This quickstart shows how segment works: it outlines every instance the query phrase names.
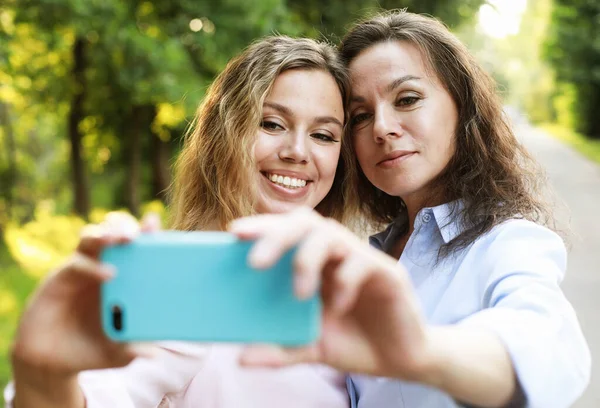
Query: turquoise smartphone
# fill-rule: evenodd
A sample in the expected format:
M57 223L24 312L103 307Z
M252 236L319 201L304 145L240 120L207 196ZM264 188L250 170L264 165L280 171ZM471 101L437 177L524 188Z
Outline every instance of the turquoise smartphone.
M273 343L289 346L309 345L318 338L321 324L321 304L319 295L302 301L293 294L292 249L271 269L257 271L247 266L247 256L253 242L241 241L231 234L223 232L196 232L167 231L141 235L128 244L106 247L99 258L117 269L115 278L101 285L101 314L103 329L109 338L120 342L176 340L206 342Z

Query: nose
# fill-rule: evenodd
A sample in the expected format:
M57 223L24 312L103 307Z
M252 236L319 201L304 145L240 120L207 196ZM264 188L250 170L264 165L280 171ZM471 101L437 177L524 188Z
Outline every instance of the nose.
M390 106L381 106L374 112L373 136L376 143L381 143L386 139L392 137L400 137L403 132L402 125L396 112Z
M298 131L286 133L281 148L278 154L280 159L287 162L305 164L309 162L309 148L307 144L309 138L307 132L296 130Z

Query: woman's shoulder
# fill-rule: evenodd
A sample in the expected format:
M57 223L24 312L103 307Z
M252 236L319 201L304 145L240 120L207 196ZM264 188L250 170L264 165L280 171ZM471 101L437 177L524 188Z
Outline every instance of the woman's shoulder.
M478 239L489 244L509 243L526 243L530 245L558 245L564 247L564 242L560 235L545 225L522 218L511 218L493 227L490 231Z
M567 257L567 251L564 241L555 231L541 224L524 219L513 218L505 221L492 228L492 230L480 237L474 244L469 252L478 259L480 266L494 273L512 273L516 271L543 272L548 273L553 270L557 279L561 280L566 269Z

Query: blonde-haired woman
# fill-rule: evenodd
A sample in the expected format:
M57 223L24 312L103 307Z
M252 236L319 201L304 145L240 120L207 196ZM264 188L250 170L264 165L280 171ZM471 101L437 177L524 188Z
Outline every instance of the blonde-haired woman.
M222 230L233 218L258 213L280 213L302 206L314 208L321 214L343 222L352 206L347 200L346 178L354 166L342 140L346 116L344 110L348 94L348 78L334 47L306 39L293 39L277 36L257 42L233 59L213 83L200 107L177 164L173 192L174 228L186 230ZM322 366L310 365L274 371L240 369L237 362L239 351L235 346L218 345L203 347L174 342L151 348L113 343L103 335L99 319L99 286L113 274L98 262L98 254L105 245L132 240L141 230L157 230L156 220L148 219L140 226L133 219L113 213L102 225L87 227L73 256L40 286L20 322L12 353L14 384L5 391L7 403L19 408L170 407L346 407L349 401L342 376Z

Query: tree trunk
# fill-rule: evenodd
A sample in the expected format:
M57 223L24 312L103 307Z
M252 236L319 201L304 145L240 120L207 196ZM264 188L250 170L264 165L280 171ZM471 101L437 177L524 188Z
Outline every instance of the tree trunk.
M598 114L598 106L600 106L600 83L595 83L590 85L590 98L588 98L589 103L587 116L588 128L587 133L589 137L596 140L600 139L600 117Z
M13 189L17 182L16 151L16 145L14 137L13 130L8 107L5 103L0 102L0 124L4 130L5 145L7 156L8 167L5 174L2 175L1 180L0 193L6 198L6 218L10 218L12 214L12 210L14 202L13 197ZM5 217L0 217L1 219Z
M85 70L85 43L83 39L79 37L75 41L73 52L74 63L72 73L75 83L75 88L72 100L68 123L68 129L71 147L72 176L74 195L74 209L77 214L87 220L90 208L89 188L86 173L85 164L82 155L82 136L78 127L84 116L83 105L86 87L84 74Z
M170 182L170 170L169 165L170 155L169 142L162 140L156 133L152 132L151 139L152 143L151 148L152 189L152 196L161 200L166 204L167 196L167 192ZM155 106L152 107L150 124L154 119L157 112Z
M141 175L141 146L142 134L144 126L144 111L143 106L133 105L129 122L130 126L127 136L128 144L127 152L128 168L128 177L125 184L125 197L128 209L135 217L139 216L140 205L139 190Z

